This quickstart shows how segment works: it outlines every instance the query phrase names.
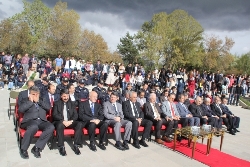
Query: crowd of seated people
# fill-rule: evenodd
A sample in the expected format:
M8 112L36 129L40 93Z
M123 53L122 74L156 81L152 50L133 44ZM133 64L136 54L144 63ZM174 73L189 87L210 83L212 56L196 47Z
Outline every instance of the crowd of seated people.
M149 139L151 134L151 127L154 126L155 141L159 144L164 144L164 142L172 142L172 135L180 123L182 127L191 126L200 126L204 124L210 125L220 131L223 122L230 134L235 135L239 127L240 118L234 115L227 106L228 102L226 98L217 96L213 99L213 104L209 97L204 98L199 96L195 98L194 102L190 102L186 93L179 92L179 94L171 89L165 88L162 93L157 84L150 88L145 81L141 86L138 92L134 90L131 84L127 84L124 91L120 91L119 86L115 85L109 87L105 89L103 80L99 80L97 86L90 90L86 88L84 79L79 80L77 87L72 84L68 78L62 78L62 83L56 86L48 82L47 76L42 76L41 81L28 81L27 84L28 89L21 92L18 97L18 112L23 114L23 119L19 127L26 130L22 140L20 153L23 158L28 158L29 156L27 151L31 142L32 137L39 130L43 131L41 135L31 150L35 157L41 157L40 153L44 148L46 143L56 130L57 145L61 156L67 155L64 144L64 129L70 128L74 130L74 143L72 148L76 155L81 155L79 147L82 143L82 129L85 128L88 130L91 151L98 151L95 142L95 129L98 128L100 132L98 147L102 150L106 150L105 144L107 141L107 131L108 127L113 128L115 140L115 147L120 150L129 150L129 144L132 138L132 146L138 149L142 147L149 147L145 139ZM51 121L47 120L46 113L52 108ZM141 138L139 138L138 127L144 127ZM123 139L121 133L121 127L125 128ZM162 124L166 127L163 133L161 133Z

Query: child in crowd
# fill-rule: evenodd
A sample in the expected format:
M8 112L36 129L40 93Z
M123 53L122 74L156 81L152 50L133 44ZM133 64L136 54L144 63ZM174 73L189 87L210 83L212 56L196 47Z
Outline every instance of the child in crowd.
M13 89L14 81L14 75L11 74L9 78L8 79L8 90L12 90Z

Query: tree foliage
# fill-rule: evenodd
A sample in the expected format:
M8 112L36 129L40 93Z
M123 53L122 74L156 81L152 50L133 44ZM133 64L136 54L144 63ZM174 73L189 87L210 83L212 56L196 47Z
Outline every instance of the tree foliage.
M64 56L74 56L85 59L95 61L99 59L103 61L111 61L113 57L117 62L122 62L120 55L116 52L109 52L107 44L102 37L102 36L91 31L85 30L81 30L81 27L79 23L80 16L75 10L68 10L67 3L59 1L52 9L48 7L40 0L35 0L32 2L28 2L27 0L23 0L24 7L22 12L18 13L10 18L1 21L0 26L0 48L5 51L9 51L13 53L34 53L40 56L44 56L57 57L58 53Z
M230 51L234 44L234 42L231 38L227 38L227 36L224 41L215 36L209 36L211 37L207 37L204 39L205 47L205 53L204 58L203 67L208 70L221 70L219 71L227 70L230 66L234 60L234 58L231 54Z
M237 58L235 66L237 70L244 74L246 74L250 75L250 65L249 67L250 61L250 52L248 53L243 55Z
M52 10L49 22L48 36L47 49L49 53L54 55L59 54L68 55L72 54L73 55L77 55L78 53L78 44L80 41L81 28L79 23L78 22L80 18L80 16L73 10L68 10L67 7L67 3L65 2L58 2Z
M120 44L118 44L117 48L119 53L123 56L123 60L128 63L138 62L137 61L137 57L139 53L134 41L134 37L127 32L125 36L126 37L121 38L120 40Z

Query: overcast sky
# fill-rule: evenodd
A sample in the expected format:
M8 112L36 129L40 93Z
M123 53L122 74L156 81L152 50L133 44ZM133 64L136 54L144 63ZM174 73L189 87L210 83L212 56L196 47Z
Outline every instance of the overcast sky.
M61 0L64 2L68 2L68 7L77 11L80 15L80 23L82 28L86 28L102 35L109 47L111 51L115 51L121 37L125 36L126 32L130 32L130 34L136 33L144 22L150 20L155 13L164 12L170 13L177 9L182 9L186 11L196 19L203 27L207 36L212 34L218 36L223 39L227 36L231 38L235 41L235 45L231 51L231 53L239 55L250 51L250 0ZM7 18L23 10L22 0L0 0L0 20ZM58 0L43 0L44 3L50 7L53 7Z

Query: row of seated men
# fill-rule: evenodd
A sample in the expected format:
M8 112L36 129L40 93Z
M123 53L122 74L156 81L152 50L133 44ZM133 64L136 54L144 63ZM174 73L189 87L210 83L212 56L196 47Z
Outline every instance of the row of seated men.
M148 147L144 139L149 138L152 125L155 125L155 141L160 144L171 141L170 137L179 122L183 127L196 125L197 126L207 123L220 130L223 121L233 135L239 126L239 117L234 116L224 104L227 104L225 99L223 99L223 104L220 104L220 98L216 98L215 103L210 105L210 99L206 99L203 105L202 100L199 96L195 102L188 107L183 104L185 99L183 94L179 95L179 103L175 105L173 101L175 98L175 94L170 94L165 98L168 99L160 104L156 103L156 93L151 93L149 97L149 101L143 105L143 113L139 102L137 102L137 92L130 91L128 99L121 104L117 102L119 95L115 92L111 93L109 101L103 103L103 105L97 103L98 95L95 91L90 91L88 100L76 103L75 99L71 99L70 94L70 89L62 89L60 93L60 97L56 100L55 85L49 85L47 93L43 93L43 97L40 96L40 91L38 87L34 86L34 82L30 81L28 83L29 89L19 93L18 101L19 112L24 114L20 127L27 130L26 131L22 140L20 153L23 158L28 158L28 148L32 138L38 130L42 130L43 132L31 150L35 157L41 157L40 153L44 148L47 142L53 133L55 128L58 142L59 152L63 156L67 154L64 145L64 134L63 132L65 128L71 128L75 129L73 150L77 155L81 154L79 147L82 143L82 128L87 128L89 136L91 150L96 151L95 141L95 129L99 127L100 131L99 148L103 150L107 150L104 144L107 140L106 135L108 126L113 127L116 141L115 147L120 150L129 150L128 142L132 137L134 147L139 149L140 145L144 147ZM53 106L52 113L53 122L49 122L46 118L46 112ZM138 127L143 125L144 129L141 140L138 137ZM122 143L120 128L125 127L124 139ZM161 137L161 128L163 124L166 125L166 129ZM78 112L75 110L78 105ZM47 100L46 96L51 97Z

